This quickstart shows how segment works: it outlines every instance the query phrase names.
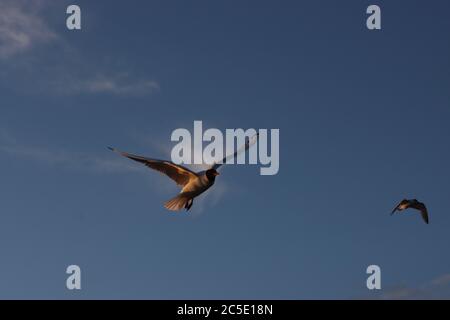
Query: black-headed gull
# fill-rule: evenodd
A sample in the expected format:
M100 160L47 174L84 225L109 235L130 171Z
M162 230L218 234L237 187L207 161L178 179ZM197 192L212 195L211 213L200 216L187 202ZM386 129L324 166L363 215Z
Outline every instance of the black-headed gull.
M209 189L215 182L216 176L219 176L217 169L231 157L235 158L240 153L247 150L256 142L258 135L255 136L247 140L244 146L238 149L234 154L224 157L220 163L216 163L210 166L207 170L199 172L194 172L187 168L166 160L161 160L144 157L120 151L110 147L109 149L118 153L125 157L141 163L166 175L177 183L182 189L179 195L167 201L164 205L168 210L175 211L185 208L187 210L189 210L193 204L193 199Z

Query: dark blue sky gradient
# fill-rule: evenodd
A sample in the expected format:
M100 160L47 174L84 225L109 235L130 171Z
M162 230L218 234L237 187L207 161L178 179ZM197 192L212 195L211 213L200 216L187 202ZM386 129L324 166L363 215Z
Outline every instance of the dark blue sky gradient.
M450 190L450 89L450 2L444 1L75 1L82 8L82 30L74 33L65 29L65 8L74 1L51 2L34 12L56 34L56 38L0 60L0 298L18 298L257 299L349 298L378 296L366 289L366 267L372 263L381 266L383 293L399 286L414 290L426 287L427 294L438 295L430 282L450 273L450 259L448 252L450 219L447 202ZM224 169L214 188L187 213L172 214L162 207L179 190L162 176L107 151L106 145L158 158L169 158L171 131L179 127L192 128L194 120L203 120L205 128L280 128L280 170L277 176L260 176L257 166L231 166ZM122 78L131 83L147 80L157 82L160 89L148 94L93 92L82 86L99 75ZM431 224L426 226L414 212L391 217L389 213L400 199L416 197L428 204ZM66 266L76 264L82 268L82 291L72 292L65 289ZM367 5L378 4L382 10L382 31L368 31L365 25Z

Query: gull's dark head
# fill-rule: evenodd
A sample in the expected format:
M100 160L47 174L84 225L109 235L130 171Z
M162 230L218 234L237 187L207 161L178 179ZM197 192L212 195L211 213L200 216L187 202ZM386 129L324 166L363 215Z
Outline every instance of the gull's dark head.
M219 172L214 169L210 169L205 172L207 173L205 173L208 179L209 180L211 181L215 181L216 176L220 175Z

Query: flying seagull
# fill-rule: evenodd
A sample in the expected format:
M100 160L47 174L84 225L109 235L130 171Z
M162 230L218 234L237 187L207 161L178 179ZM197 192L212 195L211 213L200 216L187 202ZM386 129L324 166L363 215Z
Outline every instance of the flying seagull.
M194 198L198 196L210 188L215 182L216 177L221 174L216 170L231 157L234 158L240 153L249 149L257 140L258 134L256 135L246 141L245 145L238 149L234 154L224 157L220 163L216 163L210 166L207 170L199 172L194 172L187 168L166 160L161 160L144 157L123 152L110 147L107 148L123 156L143 164L150 168L158 171L166 175L182 188L181 192L175 197L164 203L165 208L172 211L177 211L184 208L188 211L192 207Z
M426 207L424 203L420 202L416 199L409 200L407 199L403 199L394 209L391 214L392 215L397 211L401 211L410 208L412 208L420 211L423 219L427 224L429 223L428 212Z

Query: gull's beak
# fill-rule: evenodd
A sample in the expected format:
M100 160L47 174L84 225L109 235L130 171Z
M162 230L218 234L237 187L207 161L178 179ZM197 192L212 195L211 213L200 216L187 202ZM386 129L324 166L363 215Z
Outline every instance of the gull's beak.
M215 171L214 174L215 176L219 176L221 174L219 172Z

